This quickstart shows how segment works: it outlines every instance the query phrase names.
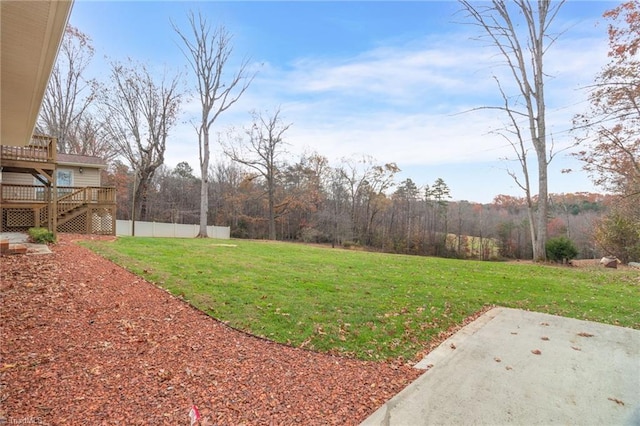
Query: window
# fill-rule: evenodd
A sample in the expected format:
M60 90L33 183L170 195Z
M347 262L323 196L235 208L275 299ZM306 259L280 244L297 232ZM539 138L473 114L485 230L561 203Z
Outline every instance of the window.
M73 191L68 187L73 187L73 171L69 169L58 169L57 174L58 198L69 193ZM34 184L40 188L36 188L36 200L44 200L44 190L42 182L36 178L34 178Z
M58 169L57 172L57 186L60 187L69 187L73 186L73 174L72 170L62 169Z

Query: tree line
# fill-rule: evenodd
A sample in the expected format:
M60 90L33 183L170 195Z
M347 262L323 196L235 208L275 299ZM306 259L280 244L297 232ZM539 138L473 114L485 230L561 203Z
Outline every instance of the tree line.
M230 227L233 238L270 239L314 243L357 249L375 250L393 253L489 260L502 258L519 259L532 258L533 249L529 229L526 198L503 195L496 196L492 203L485 204L451 200L448 185L441 178L428 185L418 185L409 178L397 182L398 167L394 163L383 164L370 157L345 158L334 166L324 157L316 153L279 163L275 170L273 188L269 191L269 181L259 174L231 160L216 162L210 167L208 189L210 199L208 223ZM587 193L550 195L549 237L565 236L575 242L581 257L592 258L603 255L592 235L595 224L606 214L615 196ZM199 222L199 195L201 180L187 162L181 162L174 169L162 165L150 185L147 221L195 224ZM125 165L121 164L105 176L105 181L118 187L118 219L130 219L134 175ZM273 223L270 209L273 204ZM270 192L274 198L269 202Z
M547 167L557 153L547 145L544 56L562 33L551 34L552 24L564 2L495 0L479 6L463 0L459 2L468 20L497 51L511 71L516 95L506 92L507 85L495 78L503 105L480 107L494 109L507 118L505 128L496 132L510 143L521 170L507 172L524 193L506 204L502 195L489 205L450 200L448 186L441 180L419 187L410 179L394 182L399 169L394 162L380 162L368 157L344 159L337 165L330 165L325 157L315 152L296 160L285 158L286 132L292 123L286 123L279 110L252 113L252 122L244 129L229 132L221 141L225 158L210 159L211 132L218 118L242 97L255 77L246 58L230 70L229 59L233 53L232 37L223 25L212 29L204 15L189 13L188 27L171 26L178 36L189 71L191 88L182 87L185 76L167 69L161 76L136 61L111 61L109 82L101 83L84 75L94 53L90 38L76 28L68 27L46 92L37 131L57 137L61 152L102 156L111 166L105 182L118 186L119 216L148 220L200 223L200 237L206 237L206 224L228 224L236 237L329 242L404 253L486 258L498 256L544 258L546 240L560 229L580 245L583 256L590 256L598 250L629 260L640 258L640 177L638 127L640 121L637 49L640 42L639 6L637 0L626 2L604 14L609 21L610 62L597 76L589 94L590 109L573 120L577 144L584 148L576 154L597 183L616 197L594 200L590 193L576 205L561 200L577 196L548 194ZM198 178L189 164L184 163L171 170L163 164L168 137L177 122L187 91L197 94L201 109L191 121L198 143ZM537 168L530 167L529 152L535 153ZM538 194L532 194L532 180L537 180ZM582 208L593 203L599 207L590 210Z

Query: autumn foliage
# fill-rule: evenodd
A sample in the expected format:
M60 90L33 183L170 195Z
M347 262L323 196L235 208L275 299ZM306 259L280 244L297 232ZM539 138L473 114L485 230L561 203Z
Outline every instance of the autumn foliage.
M621 4L605 13L604 17L608 20L609 52L610 61L597 77L595 87L590 96L591 109L585 114L576 117L576 128L583 132L582 138L584 149L577 154L595 183L618 196L608 215L596 223L593 235L599 246L608 254L617 256L624 261L637 260L640 253L640 60L638 56L640 44L640 2L633 0Z
M640 42L640 3L636 1L629 1L605 13L604 17L612 21L609 27L610 62L597 77L595 88L590 96L591 110L587 113L576 118L577 128L584 131L585 149L579 153L579 158L585 162L585 170L589 171L595 183L610 191L626 196L638 196L640 192L640 139L638 131L640 127L640 61L637 55Z

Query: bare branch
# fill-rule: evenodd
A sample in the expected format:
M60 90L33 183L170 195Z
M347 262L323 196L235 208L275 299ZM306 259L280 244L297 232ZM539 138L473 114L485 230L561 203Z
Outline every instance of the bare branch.
M518 112L509 105L509 99L498 81L498 86L505 105L493 108L506 112L517 141L510 141L524 174L525 182L515 181L528 194L529 212L532 220L531 186L529 182L529 172L526 159L525 139L521 133L521 124L516 121L516 116L527 118L529 138L526 139L533 145L538 161L538 214L536 228L531 227L531 237L534 244L534 258L544 259L545 253L548 187L547 167L551 159L547 159L546 134L546 110L544 92L544 81L543 58L549 47L557 40L558 36L549 36L551 25L564 1L552 2L548 0L536 1L537 9L527 0L493 0L489 3L473 4L467 0L458 0L470 21L479 27L481 32L502 55L524 103L526 113ZM513 19L520 19L521 28Z
M172 27L179 37L182 43L181 51L187 60L192 71L196 78L196 88L201 102L201 116L197 127L201 180L201 208L199 237L207 237L206 229L208 212L208 179L210 155L210 130L220 115L236 103L245 92L255 77L255 73L249 73L249 59L245 58L238 67L236 72L227 78L225 72L228 66L228 62L233 52L232 37L225 27L221 25L212 30L206 18L201 13L195 14L191 11L188 16L189 29L185 32L172 23Z
M145 220L147 186L157 168L163 164L169 130L173 127L176 121L182 96L178 89L179 73L169 79L166 74L159 82L155 81L145 66L131 63L128 68L118 63L113 63L111 75L112 88L103 91L101 98L104 109L103 113L106 133L120 150L138 176L140 184L134 196L142 199L140 217Z

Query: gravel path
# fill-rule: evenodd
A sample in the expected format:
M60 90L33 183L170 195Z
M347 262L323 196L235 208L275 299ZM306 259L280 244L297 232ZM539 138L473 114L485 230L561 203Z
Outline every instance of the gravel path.
M200 425L299 424L308 425L357 424L422 373L406 365L362 361L321 354L278 344L231 329L164 291L72 242L77 236L62 235L60 242L52 247L53 254L1 257L0 274L0 424L33 424L148 425L152 424L189 425L189 409L195 403L201 415Z

